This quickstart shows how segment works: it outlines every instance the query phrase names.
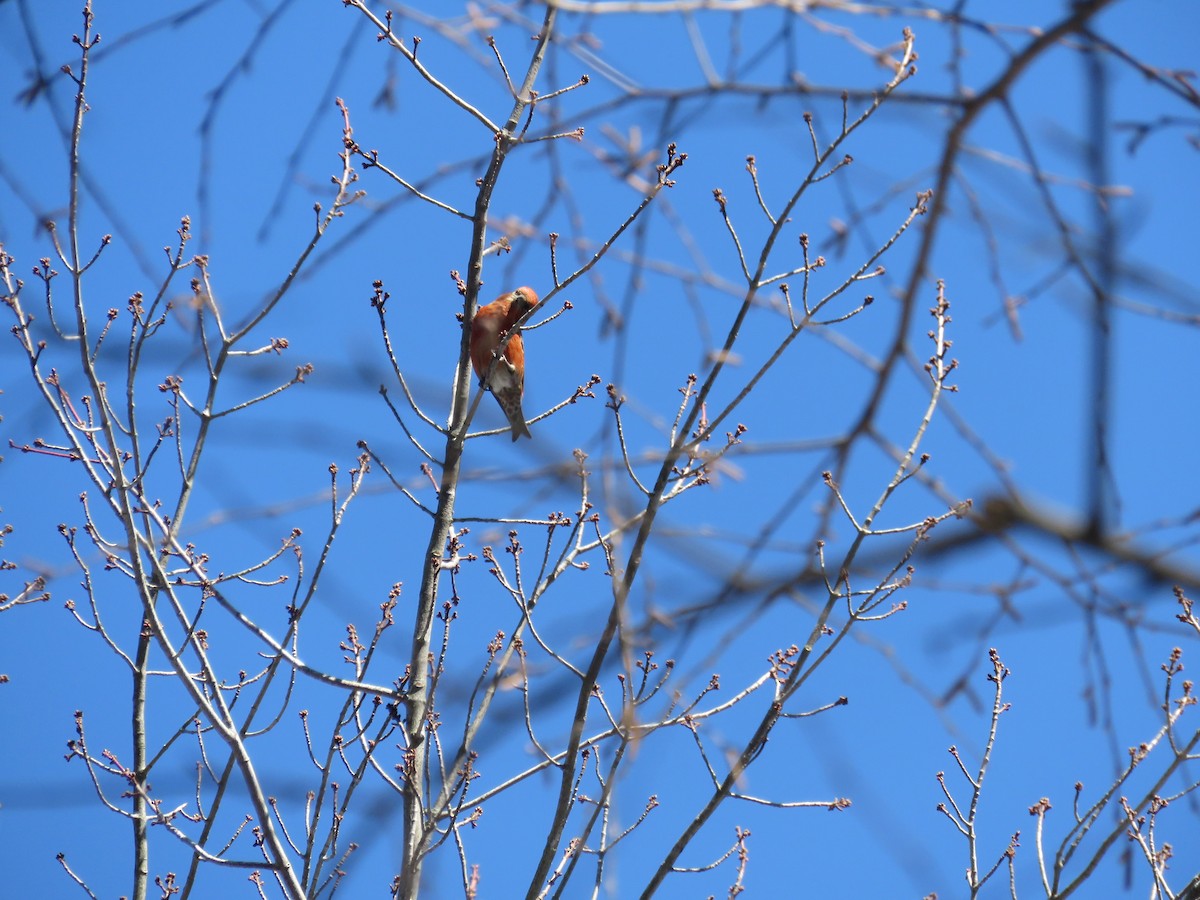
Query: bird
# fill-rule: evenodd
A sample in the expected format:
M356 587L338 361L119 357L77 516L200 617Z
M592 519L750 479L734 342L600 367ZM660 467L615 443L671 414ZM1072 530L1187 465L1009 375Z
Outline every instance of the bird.
M491 391L510 423L513 443L521 436L533 438L527 427L522 407L525 373L525 357L522 337L518 330L505 344L498 360L496 354L505 336L525 314L540 301L536 292L529 287L524 286L503 294L491 303L478 309L471 323L470 355L473 368L480 381L481 387Z

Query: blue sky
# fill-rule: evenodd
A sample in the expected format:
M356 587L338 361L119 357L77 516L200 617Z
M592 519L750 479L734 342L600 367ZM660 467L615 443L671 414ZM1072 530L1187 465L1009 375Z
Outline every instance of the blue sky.
M842 813L726 805L683 861L697 867L725 851L737 824L750 826L749 895L797 881L817 895L964 896L965 845L936 810L940 770L960 801L968 792L945 748L977 760L988 726L987 647L996 646L1013 673L981 811L981 856L987 866L1020 828L1019 896L1038 891L1029 805L1049 796L1056 838L1066 833L1076 780L1093 800L1109 784L1125 750L1157 727L1162 663L1173 645L1196 651L1176 625L1169 583L1026 530L1005 549L987 543L921 561L903 613L859 628L798 698L797 710L849 696L846 708L782 724L747 778L746 791L783 800L853 798ZM356 13L337 2L260 4L213 2L179 23L141 30L189 6L100 3L84 139L83 245L114 235L87 287L93 318L158 285L181 215L192 217L192 253L208 254L216 303L237 322L277 286L313 231L313 202L328 204L342 140L335 95L349 104L357 141L440 200L469 210L491 144L486 130L427 88ZM625 431L635 453L660 450L687 373L702 372L740 300L736 257L711 195L721 187L745 246L767 232L744 163L753 153L766 201L777 210L812 161L804 110L827 141L842 119L834 96L692 98L665 115L663 102L627 99L601 62L639 85L684 89L704 83L686 24L679 17L564 16L564 35L591 35L552 55L542 72L542 92L592 78L541 113L533 132L587 127L585 141L532 144L513 153L493 201L493 234L512 227L514 252L487 262L484 296L523 284L549 288L548 231L561 233L560 270L593 253L572 238L604 239L641 198L602 161L640 145L644 173L673 140L689 159L644 221L587 277L547 305L574 309L528 336L527 414L548 410L595 372L627 395ZM361 172L366 197L335 224L286 299L255 336L288 338L288 352L241 359L221 393L231 405L314 365L307 383L224 423L213 434L187 532L223 572L251 564L300 526L313 560L328 522L328 465L349 470L364 439L406 486L432 501L419 461L378 395L382 383L399 399L369 300L376 278L390 291L389 318L407 379L430 417L445 420L462 306L448 272L466 267L470 226ZM994 106L974 126L929 268L952 300L956 395L946 398L923 443L933 486L910 481L879 518L885 528L944 512L947 497L980 499L997 493L1000 478L953 422L965 422L1037 508L1079 517L1089 481L1089 300L1081 279L1063 271L1061 243L1027 171L1013 120ZM731 693L763 670L768 653L806 638L820 593L809 583L765 605L752 590L686 628L685 609L706 599L752 550L751 579L772 584L811 559L827 457L797 442L836 438L858 417L873 380L868 364L889 346L921 222L884 258L888 273L848 293L837 310L877 297L861 316L798 340L735 416L750 432L714 485L687 493L665 509L633 606L674 622L653 632L658 659L678 658L677 688L690 696L717 670ZM128 675L62 608L83 596L56 524L81 525L81 474L64 461L5 449L0 475L6 558L51 575L52 602L8 612L0 625L0 704L16 735L0 755L0 857L9 873L54 897L76 894L53 858L60 850L101 897L128 891L128 826L99 807L79 761L62 762L75 709L84 709L92 747L128 752ZM1110 449L1119 505L1113 531L1195 570L1196 302L1190 270L1197 188L1194 110L1109 56L1111 123L1171 121L1129 152L1124 130L1110 149L1118 253ZM915 30L920 72L845 146L854 164L807 192L772 271L795 266L799 231L829 260L813 291L829 290L900 222L928 186L951 112L903 97L952 96L947 30L907 8L872 17L825 12L797 23L786 53L770 44L784 13L757 11L741 19L742 60L765 48L745 80L776 86L790 65L812 86L872 91L890 77L837 28L882 47ZM65 216L71 83L58 76L37 103L17 103L33 71L76 62L77 9L19 1L0 5L0 89L8 138L0 147L0 239L26 281L24 301L42 320L41 285L25 273L52 249L38 221ZM302 642L305 661L337 668L346 621L366 633L391 585L405 582L397 625L375 677L386 683L403 669L428 522L376 470L345 521ZM533 427L535 440L512 446L505 434L469 444L460 514L537 519L578 505L576 483L553 470L585 448L605 520L634 511L602 390ZM1088 76L1078 55L1059 47L1012 84L1009 101L1090 264L1092 195L1082 188ZM607 870L608 896L631 896L694 807L704 771L684 730L647 740L618 789L614 828L628 826L653 792L662 802ZM540 777L489 807L469 846L487 897L522 892L555 783ZM1194 66L1197 10L1184 2L1121 3L1097 18L1097 32L1162 69ZM422 35L421 60L496 121L512 106L489 48L476 32L457 46L410 16L395 31ZM482 665L486 640L515 617L480 561L463 569L448 717ZM608 582L596 557L540 607L540 631L574 657L607 613ZM350 897L383 894L399 858L399 798L375 785L360 798L372 824L345 886ZM203 381L193 319L173 314L143 366L144 422L168 414L157 384L173 373L198 390ZM12 340L0 344L3 444L53 437L53 427ZM271 790L297 804L314 780L293 709L261 746ZM780 340L785 319L766 303L752 311L712 407L730 401ZM533 761L512 694L482 744L483 783L498 783ZM906 447L928 399L927 380L907 369L894 378L876 424L882 440ZM1017 26L993 36L963 31L964 85L978 92L1032 36ZM895 467L879 448L864 441L840 479L852 509L868 509ZM1200 866L1190 798L1163 817L1175 848L1174 886ZM119 576L99 575L107 622L127 641L137 625L134 596ZM531 32L522 7L490 26L512 72L523 71ZM569 716L568 687L539 667L543 735L556 744ZM721 896L734 876L729 867L670 881L662 896ZM719 73L732 51L728 17L695 17ZM189 714L176 689L162 684L153 717L160 741ZM1015 335L989 272L987 232L994 234L1007 293L1024 298ZM708 734L713 747L733 747L762 707L751 700ZM155 778L155 788L184 803L195 775L183 754ZM1006 22L1046 26L1064 14L1065 4L1004 4ZM287 595L246 589L237 602L276 626ZM428 896L458 896L454 856L430 864ZM256 647L242 632L220 631L232 671ZM503 546L507 526L474 523L468 547ZM1081 895L1113 897L1124 870L1107 866ZM315 719L331 715L338 698L303 686ZM929 354L923 311L910 329L914 358ZM824 537L835 552L852 534L838 517ZM186 859L161 840L156 875ZM621 340L603 326L609 305L626 317ZM1133 609L1135 629L1087 604ZM50 341L65 378L78 351ZM880 538L869 551L891 561L903 543ZM486 397L476 421L498 428L501 414ZM836 229L864 209L863 226L839 243ZM530 565L545 529L522 528ZM1193 318L1184 323L1130 310L1130 303ZM994 594L1012 585L1013 614L1001 616ZM241 871L210 882L242 891ZM392 77L395 105L374 103ZM938 704L964 676L970 689ZM934 305L931 281L916 308Z

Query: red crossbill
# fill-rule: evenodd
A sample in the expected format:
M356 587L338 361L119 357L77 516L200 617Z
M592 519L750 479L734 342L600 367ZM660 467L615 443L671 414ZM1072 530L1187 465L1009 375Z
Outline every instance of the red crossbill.
M502 341L518 320L539 302L537 294L530 287L521 287L501 296L491 303L478 309L471 325L470 353L473 369L485 387L491 391L510 423L514 442L521 436L532 437L526 425L522 406L525 372L525 357L522 337L519 332L513 334L504 347L498 360L496 354Z

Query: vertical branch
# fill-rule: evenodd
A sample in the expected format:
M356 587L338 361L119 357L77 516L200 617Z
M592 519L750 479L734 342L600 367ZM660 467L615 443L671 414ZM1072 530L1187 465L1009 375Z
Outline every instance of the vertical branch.
M977 818L982 789L997 736L1000 717L1011 705L1002 701L1002 683L1011 672L1002 662L997 651L993 648L988 651L993 671L986 677L994 685L992 710L988 735L977 771L973 773L968 771L956 746L948 748L962 775L972 788L970 801L965 810L955 800L946 783L944 771L937 773L937 781L948 803L938 803L937 808L967 840L968 864L965 874L972 898L977 897L982 887L998 869L1001 863L1007 860L1011 863L1018 845L1018 834L1013 835L1008 846L988 872L981 874L978 856Z
M1088 527L1091 537L1100 538L1114 524L1111 520L1113 497L1112 473L1108 453L1108 422L1111 399L1112 328L1111 301L1118 266L1115 224L1107 191L1109 181L1108 138L1107 134L1109 89L1105 62L1095 42L1089 42L1083 52L1089 98L1088 117L1089 140L1085 143L1094 205L1096 278L1090 281L1093 293L1091 381L1085 388L1091 398L1092 431L1088 437L1091 443L1089 464L1083 467L1087 478Z
M143 625L139 630L136 653L134 658L131 720L133 743L133 764L132 769L136 787L133 791L133 811L132 820L134 843L134 900L145 900L149 876L149 854L148 821L146 805L147 788L147 744L146 719L149 661L152 637L151 630Z
M463 450L469 421L469 401L472 369L468 362L470 325L478 304L487 239L487 224L491 200L508 152L519 142L516 129L533 99L532 90L552 34L557 11L549 6L529 65L506 124L494 135L495 147L476 198L471 244L464 295L464 323L460 343L459 362L455 377L451 413L433 528L426 549L409 659L409 691L407 699L407 749L404 803L404 837L400 876L394 894L407 900L418 895L424 854L434 818L423 795L430 752L426 739L429 720L430 685L428 675L432 651L432 635L443 556L452 529Z
M83 33L72 37L80 49L80 70L78 76L71 76L77 85L69 148L68 225L67 245L76 325L76 337L81 360L81 369L89 383L102 424L101 432L108 446L111 475L123 501L123 512L128 515L127 529L132 531L133 515L125 491L127 487L110 412L91 352L83 290L84 268L79 250L80 158L84 115L89 110L86 95L90 51L100 40L99 34L93 35L94 17L90 0L86 0L83 12ZM146 768L147 764L146 716L149 658L152 637L148 628L139 627L131 699L132 778L134 783L131 792L133 853L132 900L146 900L149 880L149 812L147 804ZM130 541L131 553L138 554L136 541Z

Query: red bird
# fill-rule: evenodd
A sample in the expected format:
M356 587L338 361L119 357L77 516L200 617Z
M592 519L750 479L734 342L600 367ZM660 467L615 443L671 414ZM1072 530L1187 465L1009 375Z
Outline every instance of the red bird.
M471 325L470 353L473 369L484 387L492 392L511 425L513 442L521 436L532 437L527 427L522 407L525 367L523 339L517 331L505 345L501 357L496 360L496 353L504 337L525 314L539 302L537 294L530 287L521 287L501 296L491 303L478 309Z

